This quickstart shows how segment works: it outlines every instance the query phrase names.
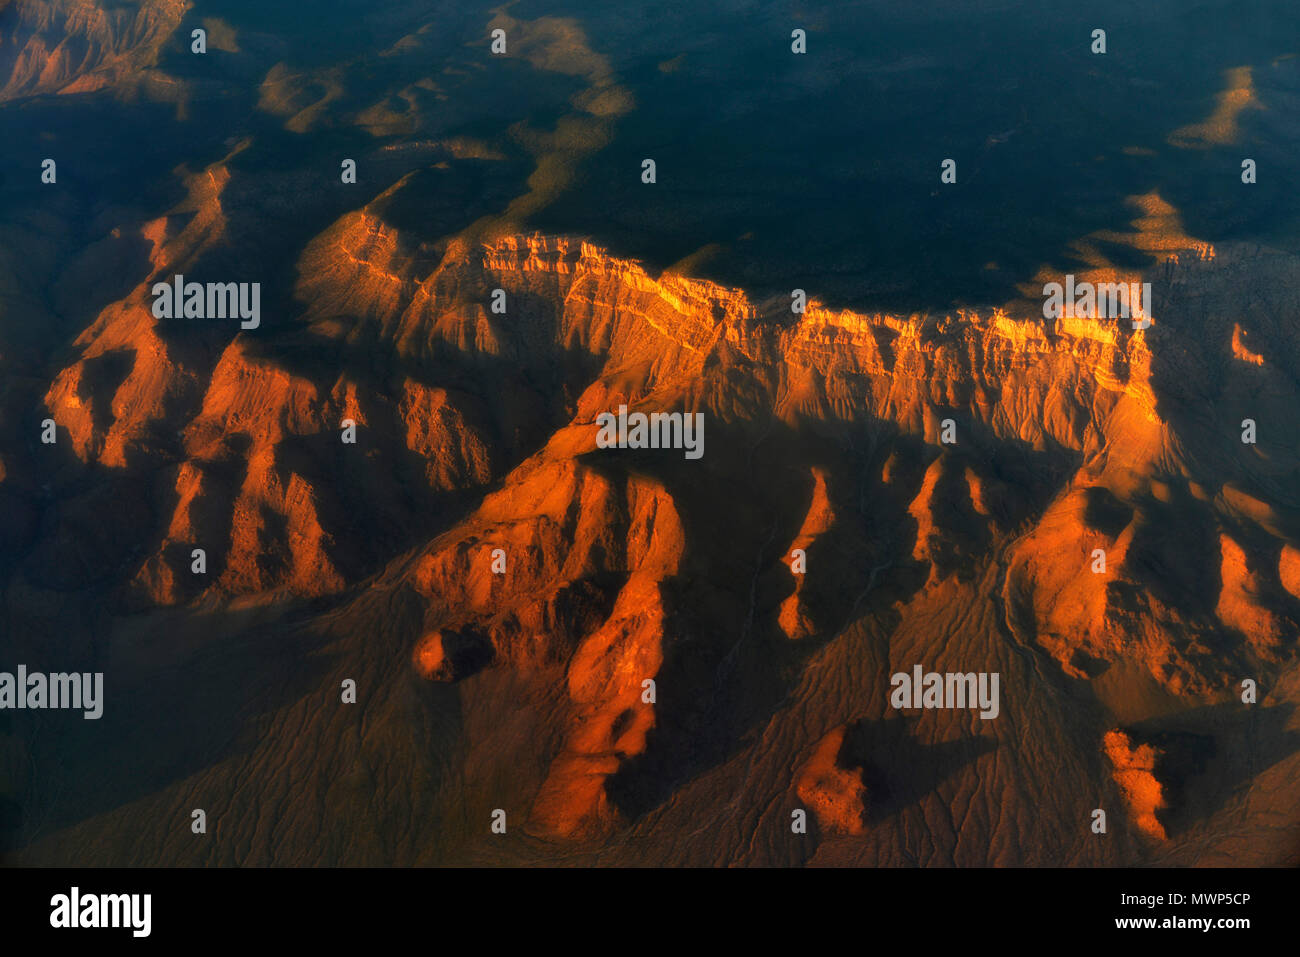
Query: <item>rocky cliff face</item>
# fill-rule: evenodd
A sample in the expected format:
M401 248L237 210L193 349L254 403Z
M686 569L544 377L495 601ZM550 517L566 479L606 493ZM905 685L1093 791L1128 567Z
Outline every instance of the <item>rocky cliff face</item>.
M164 46L169 43L190 5L182 0L147 0L137 5L103 3L92 0L51 0L41 3L17 3L0 6L0 73L6 80L0 91L0 102L33 95L85 93L122 85L125 93L145 87L161 90L175 82L154 69Z
M1296 267L1288 255L1248 248L1168 249L1152 327L1092 319L1045 320L1020 304L948 315L869 315L750 299L744 291L645 268L579 239L531 234L454 241L439 251L411 240L371 207L343 216L304 249L294 291L250 333L151 315L151 283L211 263L232 227L223 198L228 172L221 163L187 179L188 198L172 214L139 227L152 267L136 288L98 313L43 396L72 459L61 466L66 505L32 534L27 561L69 581L94 562L117 615L232 615L235 608L284 609L313 597L331 609L295 619L295 634L337 636L323 685L361 671L416 709L461 703L457 729L440 725L422 756L390 700L376 716L405 761L438 764L421 798L399 797L396 819L371 796L360 799L382 832L427 813L458 834L451 848L414 855L591 855L656 862L1107 863L1221 854L1217 825L1246 791L1223 784L1240 772L1235 736L1256 733L1237 703L1242 678L1257 680L1277 721L1252 787L1294 765L1284 719L1300 609L1295 447L1288 439L1300 354L1281 324L1290 302L1240 298L1243 278L1284 298ZM962 711L903 715L887 706L888 675L916 665L1002 674L1002 718L985 724ZM705 454L597 447L597 416L624 405L633 411L704 413ZM270 766L281 730L316 713L291 700L267 715L267 740L196 772L205 787ZM459 822L503 805L536 842L524 851L485 851ZM296 838L273 847L230 818L258 861L326 860ZM1148 722L1195 737L1162 750L1115 728ZM1099 802L1124 824L1116 841L1098 842L1085 824ZM293 775L313 788L349 758L303 758ZM789 833L790 808L811 810L812 843ZM1279 854L1253 831L1243 837L1257 861ZM147 506L107 509L106 487ZM88 524L101 528L102 551L78 545ZM146 860L147 837L109 857ZM1217 759L1221 781L1187 770ZM1259 440L1243 444L1243 419L1254 420ZM923 821L929 837L918 847L907 835ZM287 809L286 834L307 824Z
M1251 24L1226 2L1201 5L1202 30L1243 30L1241 43L1201 45L1202 78L1173 47L1120 63L1102 82L1040 42L1075 25L1047 5L1011 4L994 73L1018 86L1018 123L996 98L936 100L934 89L984 68L963 9L810 11L810 55L753 73L788 28L781 12L740 5L661 5L642 18L607 4L574 15L446 2L336 0L299 17L290 4L0 0L0 207L0 665L105 671L107 699L101 721L0 713L0 854L31 864L1199 865L1300 863L1300 667L1300 486L1293 424L1300 413L1297 257L1255 242L1208 243L1176 209L1228 236L1288 235L1293 212L1267 159L1289 140L1294 78L1276 16ZM1153 324L1042 315L1040 249L1086 283L1151 282ZM261 321L155 317L152 289L175 278L261 283ZM914 669L1000 676L999 713L891 705L892 677ZM925 125L965 144L960 185L1009 201L1006 210L950 202L912 155L926 139L907 112L873 102L926 102ZM703 415L703 449L602 447L601 417L618 411ZM867 315L817 301L948 302L965 289L980 308ZM810 289L807 310L755 290L772 267ZM864 132L817 156L813 183L807 146L832 122ZM649 193L624 164L654 141L661 179ZM1237 147L1261 158L1259 183L1236 189ZM879 208L871 224L837 199L861 189ZM193 808L208 810L210 833L190 841ZM488 51L488 29L508 32L509 55ZM1101 142L1077 113L1113 119ZM44 157L58 158L58 184L39 181ZM628 250L678 263L661 271ZM200 26L210 52L188 52Z

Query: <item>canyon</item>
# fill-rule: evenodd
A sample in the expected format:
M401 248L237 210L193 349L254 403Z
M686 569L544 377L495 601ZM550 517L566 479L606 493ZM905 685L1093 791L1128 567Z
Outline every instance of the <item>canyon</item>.
M211 740L213 763L179 772L162 752L159 786L33 841L17 859L56 859L94 828L106 862L330 861L316 834L364 821L396 860L522 860L968 863L1272 858L1293 811L1283 802L1255 829L1218 829L1243 801L1267 803L1289 773L1296 606L1295 449L1281 438L1295 395L1295 347L1269 348L1261 365L1236 357L1233 341L1285 343L1267 301L1246 314L1207 307L1230 299L1234 269L1293 275L1290 256L1229 248L1170 273L1171 296L1153 327L1006 314L861 315L811 304L803 317L730 288L646 269L581 240L530 234L451 246L431 271L371 209L343 216L301 255L295 323L235 335L209 354L189 350L149 313L148 281L101 312L43 398L58 426L65 505L34 529L9 587L11 620L33 605L38 568L72 576L90 517L102 531L96 591L107 607L94 652L143 681L158 657L194 673L216 653L274 683L290 659L314 662L272 711L250 697L218 705L235 750ZM1000 717L928 711L900 719L888 704L889 675L922 658L936 668L1002 674ZM597 416L619 407L703 412L711 419L709 453L693 463L655 449L599 449ZM227 795L219 843L177 845L168 823L205 792ZM271 831L254 830L268 793L232 781L331 795L324 806L284 804ZM812 792L792 777L828 733L840 741ZM490 844L488 811L501 806L522 822L525 845ZM1134 797L1138 773L1157 794L1182 793L1177 827L1154 824L1166 805ZM798 840L782 822L796 804L814 811L816 840ZM117 712L178 707L165 688L144 705L113 701L99 724L112 727ZM1119 833L1102 843L1086 827L1092 806L1111 806ZM102 510L105 487L129 488L148 510ZM1262 424L1258 446L1242 445L1234 419L1249 412ZM916 848L908 829L964 808ZM360 703L352 711L328 690L354 678ZM1243 676L1263 689L1254 711L1236 697ZM494 316L486 306L495 287L509 291L510 311ZM208 575L190 573L192 546L208 550ZM1146 735L1144 765L1117 755ZM956 420L958 442L938 442L942 418ZM343 419L357 423L356 446L338 441ZM807 554L802 576L785 564L794 547ZM1106 551L1105 574L1091 571L1095 547ZM24 487L19 457L5 483ZM712 840L677 841L703 825Z
M249 4L55 2L5 9L0 103L21 134L0 148L7 215L0 243L0 667L104 676L96 717L0 708L0 855L15 865L932 866L1295 865L1299 860L1300 452L1293 430L1300 403L1300 256L1286 235L1204 226L1228 205L1134 172L1135 187L1070 210L1068 237L1020 207L1008 231L987 208L925 206L935 185L881 175L885 199L913 191L913 208L846 229L857 207L804 171L807 152L742 151L745 160L704 148L693 169L662 129L688 123L697 99L725 124L749 111L744 72L710 58L737 23L727 10L705 12L683 53L679 12L631 28L536 11L342 3L327 37ZM930 100L933 64L903 51L912 15L897 12L888 53L853 60L813 29L809 48L830 62L772 85L773 112L862 78ZM939 675L996 678L986 707L893 707L890 680L918 664ZM1043 289L1068 275L1095 289L1150 288L1145 321L1044 312ZM160 317L153 292L182 278L221 279L228 322ZM135 122L177 135L113 139L84 161L82 131ZM1288 60L1244 74L1262 97L1288 95ZM636 177L645 128L662 137L655 185ZM59 184L40 185L28 143L59 153ZM485 68L488 27L507 30L513 60ZM875 161L892 171L902 133L885 119ZM982 167L1043 205L1011 161ZM852 167L831 143L817 163L832 183ZM1154 147L1115 142L1110 161L1139 165ZM209 32L209 54L190 58L183 40L196 22ZM624 437L618 423L644 422L668 443ZM257 293L241 328L232 282ZM706 81L717 99L656 94ZM1190 152L1211 136L1143 139ZM602 166L632 155L625 187ZM977 148L1008 147L981 127ZM768 41L745 32L738 57Z

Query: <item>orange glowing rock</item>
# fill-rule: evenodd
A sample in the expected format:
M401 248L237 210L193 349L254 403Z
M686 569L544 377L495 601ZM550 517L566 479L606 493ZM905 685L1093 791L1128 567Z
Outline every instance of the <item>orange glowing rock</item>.
M813 812L822 830L837 834L858 835L864 834L868 795L860 769L842 767L837 762L843 744L846 728L841 726L828 734L818 743L812 756L801 770L796 788L798 796Z
M1259 366L1264 365L1264 359L1262 355L1250 349L1246 342L1248 335L1242 328L1240 323L1234 323L1231 343L1233 356L1240 361Z
M1227 534L1220 535L1222 585L1216 611L1221 621L1243 633L1251 644L1263 650L1272 647L1280 640L1282 627L1276 615L1262 604L1260 597L1264 584L1259 574L1251 568L1245 550Z
M441 631L436 631L426 635L418 642L413 654L413 662L418 673L426 679L435 679L443 674L446 658L443 646L443 635Z
M1135 825L1142 834L1153 840L1163 841L1167 839L1165 829L1156 816L1156 811L1165 807L1162 784L1154 774L1160 752L1148 743L1134 747L1129 736L1121 730L1110 730L1103 737L1103 750L1113 766L1112 775Z
M1294 597L1300 598L1300 549L1288 544L1281 549L1279 560L1279 575L1282 586Z
M811 471L815 481L811 501L801 528L786 553L786 559L793 567L794 563L790 558L796 548L804 551L805 557L808 548L834 524L835 516L829 501L825 471L814 467ZM801 599L806 573L796 573L795 578L795 591L783 601L778 614L778 625L790 639L802 639L814 633L815 627Z

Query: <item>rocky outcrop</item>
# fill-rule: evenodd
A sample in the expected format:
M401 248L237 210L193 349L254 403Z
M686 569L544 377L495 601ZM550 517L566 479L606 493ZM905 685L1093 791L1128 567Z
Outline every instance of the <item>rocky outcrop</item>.
M826 735L817 745L811 757L801 771L797 783L797 794L812 810L820 827L830 833L856 836L864 833L869 796L862 780L861 769L844 767L838 763L846 729L841 727Z
M138 4L107 4L91 0L19 0L0 9L0 62L13 63L0 89L0 102L34 95L87 93L121 84L135 88L168 81L154 70L162 49L172 38L190 5L184 0L146 0Z
M1150 744L1135 745L1123 730L1110 730L1103 738L1104 752L1112 767L1113 778L1120 791L1126 809L1135 827L1145 838L1155 841L1166 841L1165 829L1156 813L1166 807L1162 784L1155 774L1159 752Z

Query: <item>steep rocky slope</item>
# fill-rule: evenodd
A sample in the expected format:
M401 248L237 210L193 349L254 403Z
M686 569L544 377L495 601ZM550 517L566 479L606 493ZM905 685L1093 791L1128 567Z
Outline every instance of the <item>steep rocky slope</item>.
M151 785L116 795L97 816L34 839L25 855L48 861L93 828L108 860L326 862L345 852L367 860L634 860L665 863L1089 863L1199 859L1291 860L1297 823L1269 782L1290 772L1297 597L1296 453L1284 439L1287 410L1297 408L1295 347L1279 331L1295 261L1280 253L1232 247L1166 265L1155 325L1039 318L1021 311L873 317L750 299L741 291L645 269L580 240L533 235L453 242L436 262L370 208L343 217L308 246L299 263L294 327L239 333L218 349L196 352L148 310L147 282L100 314L45 398L75 457L99 476L150 470L157 493L140 556L116 573L120 610L100 652L146 689L161 629L188 636L166 655L202 668L241 614L228 673L265 672L216 721L243 744L210 737L204 760L174 743L149 758ZM919 663L936 670L1000 672L1001 716L985 723L968 711L897 712L887 705L888 675ZM705 413L705 452L598 449L596 416L618 408ZM210 172L191 187L196 214L179 234L162 221L146 228L169 271L220 233L220 176ZM222 796L221 831L205 844L176 839L176 819L205 793ZM269 832L258 823L279 790L328 794L324 820L309 825L311 803L281 802ZM1243 269L1280 298L1227 309ZM275 704L266 682L292 660L315 662ZM183 688L142 690L141 712L180 706ZM366 821L368 841L319 843L347 822ZM493 840L489 812L501 808L518 838ZM1088 830L1094 807L1113 815L1108 839ZM810 835L791 833L790 810L809 810ZM190 572L191 547L210 552L206 576ZM358 681L358 705L338 703L343 679ZM1258 681L1260 703L1241 704L1238 683ZM1257 420L1259 443L1242 444L1240 419ZM1264 806L1235 830L1243 802ZM792 574L793 549L805 551L806 572ZM357 443L342 442L343 420L355 422ZM289 743L302 726L316 745Z
M147 0L137 5L104 3L93 0L49 0L43 3L21 2L0 5L0 75L6 80L0 90L0 102L32 95L85 93L120 85L128 92L143 88L157 93L176 82L155 69L164 45L173 41L173 36L190 5L184 0Z
M1300 668L1300 480L1293 424L1300 410L1297 257L1264 241L1207 242L1177 209L1240 237L1267 221L1240 191L1218 193L1223 148L1267 122L1264 144L1287 143L1295 83L1287 57L1192 78L1174 46L1103 75L1042 46L1040 28L1002 37L993 76L1043 73L1011 130L989 96L898 126L895 102L937 103L936 84L979 65L960 16L939 26L960 43L954 73L939 70L931 13L842 11L810 31L817 54L747 78L788 25L780 11L656 7L655 15L346 0L300 17L272 4L0 2L0 104L14 123L0 256L0 661L106 673L103 719L29 711L0 713L0 852L23 864L1195 865L1300 863ZM1154 324L1043 315L1041 290L1066 261L1080 282L1152 282ZM176 277L261 283L261 322L155 317L152 289ZM1000 677L996 717L968 708L893 708L890 677L916 668ZM625 406L631 413L703 415L703 451L601 446L600 418ZM919 182L914 152L936 128L965 145L959 203ZM1080 151L1075 113L1139 116L1154 101L1168 114ZM866 314L817 302L957 300L957 286L1001 305ZM810 180L807 144L831 120L874 143L869 160L829 147ZM654 190L627 173L646 147L661 161ZM37 185L33 157L58 153L60 185ZM1213 3L1197 16L1207 34L1243 15ZM801 314L767 268L814 294ZM1289 209L1267 174L1245 195ZM489 28L506 29L512 54L489 60ZM203 25L212 54L186 53L189 29ZM842 194L878 200L869 224ZM342 155L356 161L357 183L339 181ZM861 28L895 39L861 49ZM1201 43L1207 62L1241 52Z

